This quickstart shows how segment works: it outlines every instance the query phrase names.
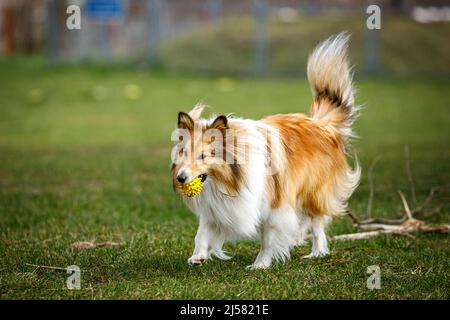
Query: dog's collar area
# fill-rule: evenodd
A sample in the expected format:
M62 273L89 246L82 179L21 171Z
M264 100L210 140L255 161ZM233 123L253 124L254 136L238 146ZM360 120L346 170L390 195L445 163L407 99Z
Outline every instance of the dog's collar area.
M202 174L197 177L200 178L202 183L206 180L207 176L207 174Z

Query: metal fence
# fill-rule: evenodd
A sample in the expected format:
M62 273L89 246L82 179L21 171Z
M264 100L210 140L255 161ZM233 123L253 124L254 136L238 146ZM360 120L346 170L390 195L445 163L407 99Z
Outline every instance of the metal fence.
M160 46L166 42L209 25L218 24L230 18L244 16L253 21L255 28L250 40L253 53L248 66L249 73L264 74L270 70L269 18L275 14L282 20L288 21L300 16L312 16L327 12L364 13L368 4L374 2L378 4L388 13L410 13L412 7L417 4L445 4L445 1L412 1L390 0L370 1L338 0L334 1L318 0L183 0L44 0L0 0L2 30L0 40L3 54L11 54L15 52L36 53L45 53L50 61L144 61L154 65L160 63ZM365 33L365 69L369 72L377 72L380 58L379 37L376 30ZM70 30L66 29L67 7L70 3L81 7L81 30Z

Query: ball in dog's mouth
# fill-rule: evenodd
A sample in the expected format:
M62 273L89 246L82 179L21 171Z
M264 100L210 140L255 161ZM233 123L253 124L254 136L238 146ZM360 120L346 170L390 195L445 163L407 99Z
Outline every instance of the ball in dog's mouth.
M201 193L202 189L202 185L203 183L206 179L207 175L205 174L201 174L188 183L177 183L179 189L182 194L188 197L194 197Z

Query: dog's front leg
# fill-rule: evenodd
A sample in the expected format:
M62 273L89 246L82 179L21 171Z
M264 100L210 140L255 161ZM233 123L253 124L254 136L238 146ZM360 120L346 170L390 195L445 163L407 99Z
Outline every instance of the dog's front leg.
M204 262L209 258L212 241L214 240L215 235L214 228L210 224L206 222L201 218L195 239L195 248L192 256L188 260L189 265L200 265Z
M261 249L254 263L246 268L251 270L258 269L265 269L270 267L274 259L282 261L290 257L290 248L294 246L298 237L299 230L298 225L298 218L294 210L290 206L285 206L271 211L268 218L263 224L261 232Z

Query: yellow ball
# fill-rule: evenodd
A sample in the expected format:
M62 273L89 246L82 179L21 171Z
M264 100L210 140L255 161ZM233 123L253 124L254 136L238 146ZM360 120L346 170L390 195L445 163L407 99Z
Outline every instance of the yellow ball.
M177 182L178 187L182 194L183 194L188 197L192 197L196 196L201 193L202 189L202 181L199 177L195 177L191 182L183 184Z

